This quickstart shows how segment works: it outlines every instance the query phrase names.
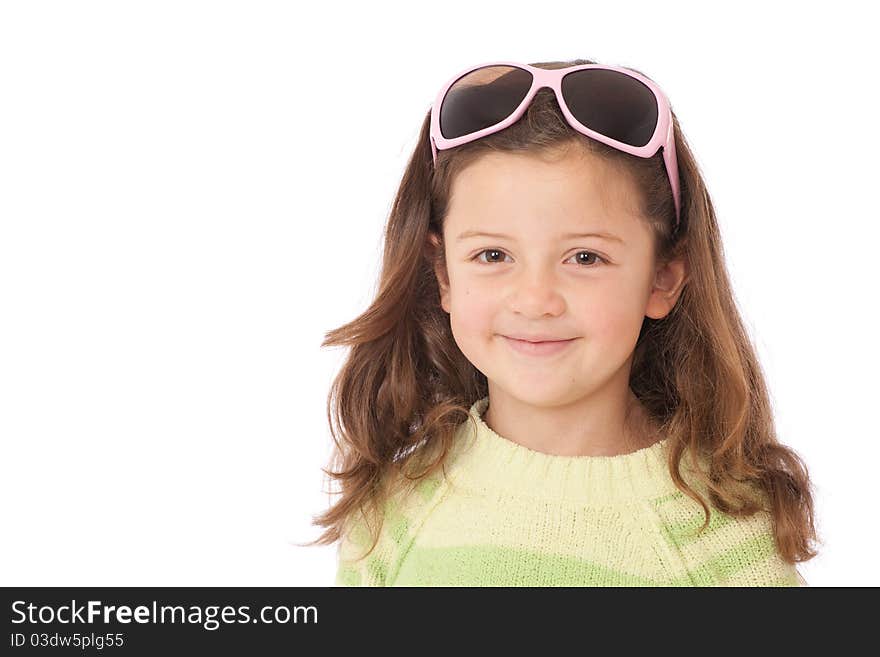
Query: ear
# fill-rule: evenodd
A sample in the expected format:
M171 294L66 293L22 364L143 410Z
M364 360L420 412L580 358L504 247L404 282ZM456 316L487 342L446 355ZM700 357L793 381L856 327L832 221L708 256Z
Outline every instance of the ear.
M687 280L687 267L685 259L676 259L659 266L656 271L653 286L647 304L645 315L653 319L660 319L664 317L672 310L682 291Z
M433 269L437 280L440 293L440 302L441 306L445 312L450 313L450 294L449 290L450 286L445 263L445 249L438 235L433 232L429 232L428 257L433 264Z

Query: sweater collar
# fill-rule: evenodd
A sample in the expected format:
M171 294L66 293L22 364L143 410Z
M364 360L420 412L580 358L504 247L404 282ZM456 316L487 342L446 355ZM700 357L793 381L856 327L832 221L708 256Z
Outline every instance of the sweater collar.
M612 456L564 456L535 451L498 434L485 423L482 416L490 404L488 396L473 402L467 420L457 428L455 436L455 453L447 470L453 479L482 491L503 491L515 495L592 505L644 500L678 491L669 474L667 463L668 437L633 452Z

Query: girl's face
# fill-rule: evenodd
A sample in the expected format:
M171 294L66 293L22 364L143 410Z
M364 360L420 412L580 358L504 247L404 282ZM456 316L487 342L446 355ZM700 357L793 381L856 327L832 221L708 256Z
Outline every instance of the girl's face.
M517 398L538 405L558 405L578 400L612 380L627 380L631 357L645 316L662 317L673 307L683 270L679 265L655 271L653 240L648 227L637 215L633 182L587 152L574 148L551 160L533 155L492 152L485 154L455 177L444 232L447 280L437 268L443 310L449 313L452 333L464 356L495 385ZM520 350L510 336L571 341L553 353L538 355Z

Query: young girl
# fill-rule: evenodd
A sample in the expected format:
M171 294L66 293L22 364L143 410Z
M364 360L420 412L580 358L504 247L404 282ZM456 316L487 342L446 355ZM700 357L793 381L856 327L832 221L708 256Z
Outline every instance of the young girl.
M337 471L323 471L341 483L341 499L315 521L327 529L315 543L339 543L336 585L401 586L641 585L795 586L806 583L793 565L817 555L810 478L799 456L777 441L767 387L731 292L714 209L698 167L665 95L653 81L634 69L578 61L528 64L486 63L461 72L444 85L423 122L419 142L407 166L387 224L380 286L375 301L358 319L329 333L323 345L352 347L327 399Z

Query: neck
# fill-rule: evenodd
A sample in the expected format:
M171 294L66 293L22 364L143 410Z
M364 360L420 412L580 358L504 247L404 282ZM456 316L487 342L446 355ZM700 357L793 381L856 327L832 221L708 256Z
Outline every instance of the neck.
M612 456L630 453L654 443L661 437L647 410L627 386L623 392L607 389L586 397L563 403L547 403L543 401L523 400L494 387L490 383L489 396L490 402L483 419L487 425L499 434L518 444L538 452L563 456Z

